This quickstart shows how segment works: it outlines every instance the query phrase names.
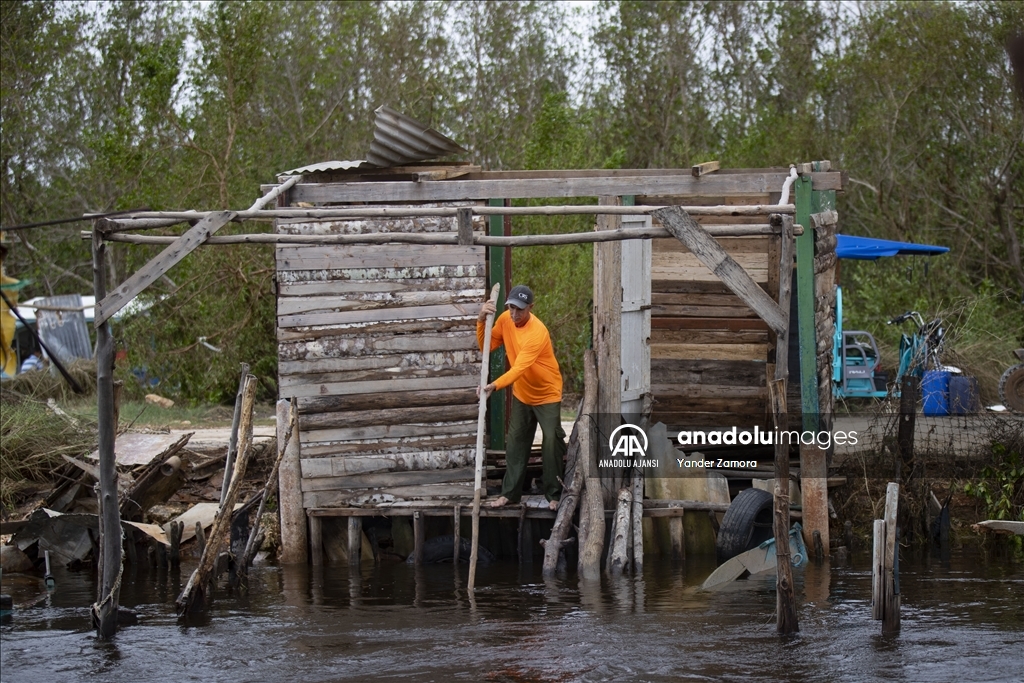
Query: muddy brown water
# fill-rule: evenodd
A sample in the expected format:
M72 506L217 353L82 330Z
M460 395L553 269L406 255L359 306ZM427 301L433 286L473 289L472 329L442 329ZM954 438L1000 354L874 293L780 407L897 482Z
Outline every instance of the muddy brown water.
M544 583L537 566L522 570L512 562L480 568L474 600L466 596L464 564L457 578L450 564L416 568L403 564L367 565L351 576L346 568L256 567L249 595L218 592L214 606L200 619L186 625L177 620L172 603L188 574L150 569L126 570L120 603L139 611L140 625L123 628L112 642L99 641L89 627L88 606L95 589L94 574L56 571L57 589L43 605L18 611L0 627L0 681L89 681L495 681L1020 681L1024 680L1024 566L1002 557L962 551L945 561L928 555L902 557L902 632L882 637L880 623L870 619L870 573L867 556L856 556L849 568L808 566L795 572L801 633L784 639L774 633L774 577L751 578L712 595L693 591L713 567L690 564L684 568L648 559L643 577L581 586L573 576ZM39 586L5 575L3 591L15 593L15 603L28 599Z

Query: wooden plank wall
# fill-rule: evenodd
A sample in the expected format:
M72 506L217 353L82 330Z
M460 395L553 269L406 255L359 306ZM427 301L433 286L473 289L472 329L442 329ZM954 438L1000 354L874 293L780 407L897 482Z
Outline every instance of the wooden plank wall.
M772 344L768 326L684 246L676 239L655 239L652 246L651 325L650 367L653 401L652 422L662 421L671 429L704 429L714 426L768 426L766 371ZM719 238L724 248L772 298L777 298L777 256L773 259L772 237ZM641 204L765 204L779 201L777 193L735 197L638 197ZM767 217L698 217L702 225L751 223L767 224Z
M485 248L473 246L391 245L277 246L277 321L280 396L298 398L303 502L305 508L472 494L473 468L480 355L475 338L476 317L486 288ZM279 221L275 229L281 234L354 234L377 232L457 232L454 218L427 218L308 221ZM483 219L476 219L474 230L484 230Z

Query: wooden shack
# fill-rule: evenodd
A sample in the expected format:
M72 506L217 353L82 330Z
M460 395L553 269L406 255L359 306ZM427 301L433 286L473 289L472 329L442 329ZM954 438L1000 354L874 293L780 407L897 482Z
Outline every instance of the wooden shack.
M505 262L507 246L478 246L489 225L479 214L471 225L477 240L454 240L460 228L452 212L460 207L504 206L509 200L547 198L552 205L571 197L598 197L602 205L636 205L636 213L597 216L595 231L659 227L648 207L674 205L715 209L693 215L773 301L779 296L780 231L767 218L790 183L797 202L796 218L814 244L808 210L811 204L834 207L834 191L843 189L841 173L807 166L795 182L788 169L704 172L690 169L454 173L424 182L407 176L364 176L358 170L307 175L279 198L278 207L433 208L446 215L347 219L277 219L276 232L282 235L378 235L376 244L289 244L276 247L280 391L282 398L296 397L299 405L301 497L281 504L301 507L316 538L321 516L449 515L472 494L472 461L479 362L474 321L486 288L495 281L507 287L509 275L494 266ZM775 361L775 337L768 324L678 240L661 230L661 238L606 242L595 246L595 341L601 378L599 412L636 414L648 411L672 430L705 424L767 425L770 417L766 379ZM450 244L388 244L385 234L449 234ZM800 282L796 298L814 314L813 270L808 293ZM805 413L812 402L801 399L800 369L794 368L791 386ZM813 324L809 343L804 331L793 330L814 359ZM803 470L812 476L825 466L821 455ZM546 510L535 509L528 516L553 516Z

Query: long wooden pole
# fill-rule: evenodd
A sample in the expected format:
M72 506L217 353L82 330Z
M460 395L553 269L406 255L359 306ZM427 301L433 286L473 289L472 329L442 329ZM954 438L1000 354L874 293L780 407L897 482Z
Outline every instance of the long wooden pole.
M239 211L233 220L268 220L280 218L376 218L431 216L457 217L458 207L336 207L332 208L285 208ZM543 206L479 206L469 207L474 215L598 215L603 214L634 215L652 213L666 206L624 206L614 207L591 205L547 205ZM200 220L213 212L189 210L185 211L139 211L113 219L106 224L115 230L123 229L134 222L139 222L136 228L150 228L165 227L174 223ZM795 205L756 205L719 205L682 207L689 215L735 216L748 216L769 215L774 213L795 214Z
M434 245L450 245L463 244L456 233L401 233L301 235L294 235L271 233L250 233L244 234L209 237L201 246L239 244L314 245L381 244L396 243ZM541 246L612 242L636 239L655 239L673 237L667 229L654 227L609 230L605 231L542 235L494 236L473 234L470 241L464 244L501 247L520 246ZM729 224L706 226L705 230L713 237L747 237L776 235L778 231L769 224ZM177 238L173 236L145 235L125 233L110 233L103 236L106 241L132 244L165 245L173 243ZM82 233L83 237L92 233Z
M487 384L491 337L494 312L489 312L486 317L480 374L478 419L477 430L474 497L472 515L472 537L470 563L467 587L472 592L475 587L475 574L478 557L479 529L479 524L482 488L482 479L484 463L484 433L487 397L484 389ZM495 284L490 291L489 302L496 305L500 284Z
M100 638L111 638L116 632L120 581L122 566L122 535L117 486L117 476L114 450L116 433L113 378L114 360L114 346L109 323L103 323L97 327L97 404L98 410L100 539L99 580L97 601L92 607L93 622ZM106 294L105 249L98 228L94 226L92 246L94 289L97 302Z

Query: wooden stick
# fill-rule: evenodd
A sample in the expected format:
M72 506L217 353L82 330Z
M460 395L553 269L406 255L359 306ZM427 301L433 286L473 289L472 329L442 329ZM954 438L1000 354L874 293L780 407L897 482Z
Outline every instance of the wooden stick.
M789 475L789 444L782 444L780 438L775 446L774 514L773 523L777 562L777 632L781 635L788 635L799 631L795 601L789 541L789 492L790 488ZM776 429L786 429L786 379L775 379L768 382L769 390ZM785 311L786 323L788 327L788 311Z
M240 455L236 461L231 483L224 501L218 510L199 565L176 600L179 616L183 616L192 611L205 607L210 586L209 581L222 548L226 545L235 501L239 493L252 450L252 427L253 409L258 381L254 375L247 376L243 397L242 417L240 427L243 445Z
M238 211L233 221L286 219L363 218L416 217L422 216L456 217L459 207L337 207L308 209L300 208L282 208L263 210ZM615 207L591 205L548 205L523 207L479 206L470 207L475 215L485 216L492 215L522 216L527 215L643 215L662 209L667 206L623 206ZM142 221L157 221L164 224L139 224L136 228L155 228L182 222L198 221L215 212L191 211L138 211L125 216L104 219L107 229L131 229L131 223ZM774 213L795 214L795 204L780 205L733 205L687 206L682 207L689 215L726 216L748 216L769 215Z
M222 488L219 502L222 507L230 484L231 476L237 451L239 426L241 418L243 392L246 380L249 374L249 365L241 362L241 372L234 408L232 425L225 464L225 468L222 480Z
M461 505L456 503L453 512L453 564L457 569L460 558L461 534ZM458 575L457 570L455 575Z
M631 529L630 514L632 503L632 493L630 489L624 487L619 490L617 507L613 525L608 564L608 574L613 577L621 576L627 564L627 553Z
M545 235L491 236L473 233L468 242L460 242L457 233L384 233L362 234L293 235L270 233L258 233L210 237L201 245L258 244L339 245L344 244L384 244L393 243L435 245L469 244L483 246L536 246L610 242L635 239L669 238L673 236L666 228L631 228L603 231ZM764 236L777 234L777 230L768 224L706 225L705 230L714 237ZM111 233L104 236L105 241L134 244L163 245L172 244L177 238L173 236L143 235L124 233Z
M469 574L467 588L472 592L475 587L475 574L478 557L479 529L480 510L482 490L482 479L484 463L484 435L487 395L484 390L488 382L488 372L493 321L495 316L493 311L486 315L484 326L484 340L482 351L479 390L479 401L477 429L474 498L472 514L472 535ZM493 286L489 298L489 302L496 305L500 283Z
M596 356L594 350L586 350L584 356L585 391L593 386L593 400L589 405L585 402L583 412L586 418L580 432L580 463L582 467L581 479L584 487L581 500L578 572L580 577L586 580L600 580L600 562L603 549L605 530L604 508L602 487L596 471L597 460L592 417L597 405L597 371Z
M414 511L413 516L414 555L414 565L418 567L422 565L423 561L423 554L425 539L425 533L422 511Z
M301 174L290 177L280 185L277 186L255 202L248 210L250 212L258 211L295 185L303 177Z
M360 517L350 516L348 520L348 563L350 568L359 566L361 559L362 535L362 521Z
M115 460L116 416L113 376L115 358L114 344L109 323L97 324L97 345L96 349L99 463L99 521L100 551L98 571L99 578L96 604L92 605L92 618L99 637L104 639L113 637L117 630L117 617L122 561L122 535L117 486L118 479ZM105 250L98 229L94 229L92 246L94 289L97 302L106 295Z
M638 470L634 468L632 487L632 567L635 576L641 576L643 571L644 549L642 524L643 510L644 475Z

